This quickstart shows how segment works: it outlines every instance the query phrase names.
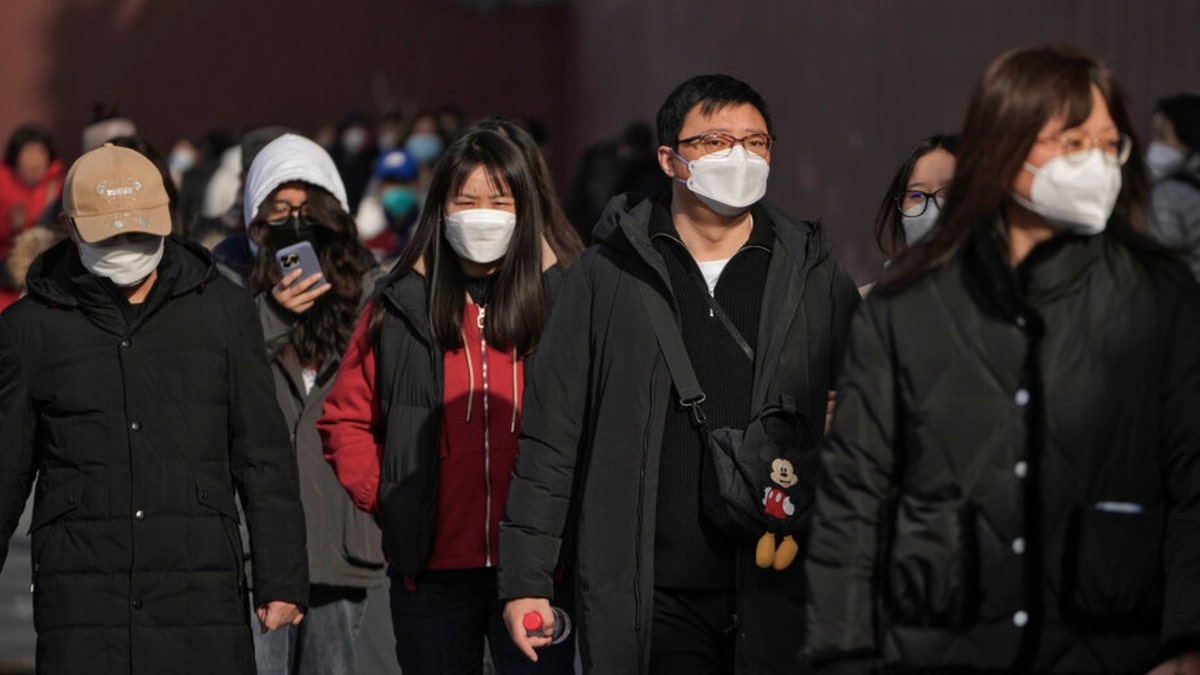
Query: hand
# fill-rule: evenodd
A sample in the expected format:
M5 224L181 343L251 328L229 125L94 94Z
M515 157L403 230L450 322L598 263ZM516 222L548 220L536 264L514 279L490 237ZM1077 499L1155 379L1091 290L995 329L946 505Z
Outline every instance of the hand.
M824 429L824 433L828 434L831 424L836 401L836 392L831 390L827 392L827 403Z
M317 298L326 293L333 287L329 283L317 288L312 288L322 276L320 272L316 273L296 283L302 273L301 269L296 269L283 277L279 284L272 288L271 293L277 303L286 309L296 314L301 314L312 308Z
M1148 675L1200 675L1200 652L1189 652L1168 660L1151 670Z
M289 625L298 625L304 617L304 612L295 604L284 601L272 601L256 607L256 614L259 621L261 633L265 633Z
M549 601L544 598L518 598L507 602L503 611L504 620L514 643L531 661L538 662L538 657L535 650L550 644L554 626L554 618ZM541 615L543 620L542 636L527 636L523 623L524 616L531 612L535 612Z

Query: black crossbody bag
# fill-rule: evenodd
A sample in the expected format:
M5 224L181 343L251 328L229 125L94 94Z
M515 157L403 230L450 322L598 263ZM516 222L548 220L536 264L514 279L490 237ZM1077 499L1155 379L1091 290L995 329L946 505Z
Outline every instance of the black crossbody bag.
M814 456L812 449L819 439L811 425L797 410L793 402L785 399L761 409L745 430L728 428L711 429L701 406L705 397L696 377L672 309L663 297L646 282L638 278L638 288L679 397L679 403L689 411L692 423L700 435L704 454L700 494L704 517L722 533L740 542L751 543L761 537L768 523L760 496L765 486L769 484L772 460L787 455L800 470L800 454ZM720 320L753 365L755 357L753 350L701 281L693 278L702 287L713 315ZM796 521L806 516L811 507L811 497L793 517Z

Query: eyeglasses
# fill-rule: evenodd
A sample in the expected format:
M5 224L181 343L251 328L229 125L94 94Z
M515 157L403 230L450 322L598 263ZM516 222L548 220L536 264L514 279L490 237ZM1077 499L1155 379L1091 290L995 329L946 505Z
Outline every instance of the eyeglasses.
M919 190L906 190L898 197L894 198L898 210L905 216L914 217L922 215L927 209L930 202L934 201L940 211L944 206L948 188L942 188L932 193Z
M283 225L289 220L292 215L297 215L303 219L309 219L310 215L310 211L308 202L298 205L293 205L286 201L282 200L278 200L271 203L268 209L267 216L267 221L269 225L276 226Z
M710 155L730 152L734 146L740 144L749 152L762 157L767 157L776 140L769 134L758 133L739 138L724 133L714 132L697 135L678 140L675 147L687 144L698 148L703 155Z
M1058 136L1048 137L1039 137L1035 140L1040 143L1050 143L1057 144L1062 150L1061 155L1070 163L1079 164L1084 162L1093 148L1101 149L1104 159L1113 164L1124 165L1130 156L1132 147L1132 141L1130 137L1124 134L1102 138L1096 137L1089 137L1078 134L1063 134Z

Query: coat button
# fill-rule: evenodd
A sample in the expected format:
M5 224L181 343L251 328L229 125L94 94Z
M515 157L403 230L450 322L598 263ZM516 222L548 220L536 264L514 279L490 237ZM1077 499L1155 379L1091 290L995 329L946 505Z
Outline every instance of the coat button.
M1029 614L1023 610L1021 610L1014 613L1012 619L1013 625L1019 628L1023 627L1029 622Z
M1018 315L1015 320L1017 326L1022 329L1026 328L1028 324L1026 317L1022 315Z
M1017 461L1013 468L1014 475L1018 478L1022 479L1026 477L1028 470L1028 464L1024 461Z
M143 606L143 602L139 599L134 599L131 603L132 608L140 610Z
M1014 398L1016 405L1023 407L1029 403L1030 399L1030 394L1028 390L1024 388L1020 388L1015 394Z
M141 425L139 421L135 421L130 423L130 429L134 431L138 431L141 429Z
M207 500L209 497L209 492L206 490L202 490L200 495L200 499L203 501Z
M136 520L143 520L145 516L144 510L140 509L135 511L134 516Z
M1019 555L1023 554L1025 551L1025 540L1020 537L1016 537L1011 543L1011 547L1014 554Z
M131 341L128 339L125 339L121 340L120 345L123 348L129 348L131 345Z

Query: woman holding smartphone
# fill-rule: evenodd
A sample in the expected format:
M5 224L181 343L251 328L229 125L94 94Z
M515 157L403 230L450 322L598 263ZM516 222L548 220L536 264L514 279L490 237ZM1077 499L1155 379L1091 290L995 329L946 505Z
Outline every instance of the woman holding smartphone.
M498 673L572 673L574 654L570 641L542 651L539 663L532 663L515 648L503 623L496 589L497 533L517 448L525 367L535 350L563 272L557 261L579 250L555 250L546 235L547 222L533 169L517 145L495 131L478 125L470 127L450 145L434 169L426 204L408 248L359 321L318 425L329 462L358 507L378 515L388 559L397 657L404 672L437 674L481 671L485 636Z
M310 576L310 606L304 622L287 630L255 637L259 675L357 673L355 639L365 610L367 589L384 582L380 530L371 517L354 507L325 463L316 422L352 332L355 320L381 272L370 253L359 243L355 223L347 210L345 189L329 155L316 142L287 133L262 148L247 173L244 207L247 229L258 248L248 285L258 302L279 405L290 428L298 461L301 495L306 521Z
M1200 673L1200 381L1200 290L1185 266L1142 235L1147 181L1121 92L1109 68L1074 48L1046 47L1015 50L998 57L985 71L969 103L958 147L958 163L938 228L894 263L854 319L831 432L822 450L823 468L808 549L809 614L808 649L820 672L839 672Z

